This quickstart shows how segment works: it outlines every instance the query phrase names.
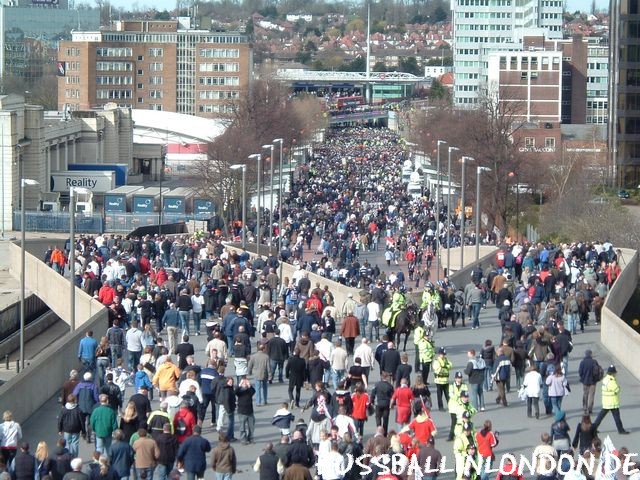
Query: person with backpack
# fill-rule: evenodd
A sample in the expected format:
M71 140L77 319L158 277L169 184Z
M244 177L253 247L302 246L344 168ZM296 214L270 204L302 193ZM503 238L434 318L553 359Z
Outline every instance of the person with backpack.
M64 406L58 418L58 430L61 437L63 436L72 458L78 457L79 451L79 443L80 433L84 438L86 435L86 431L84 417L79 407L76 402L76 397L71 393L67 398Z
M496 404L501 404L506 407L508 405L506 397L506 386L511 374L511 362L508 356L506 355L503 347L499 347L496 352L497 356L495 361L495 365L493 377L498 390L498 396L496 400Z
M582 401L583 411L583 415L592 415L596 387L597 383L603 379L604 375L604 370L592 356L592 350L586 349L584 357L580 363L578 370L580 383L583 385L583 396Z
M85 372L83 379L75 388L73 392L74 397L78 400L78 406L82 415L82 420L86 426L86 434L87 442L91 444L91 428L89 424L89 418L99 400L99 393L95 383L93 381L93 375L89 372Z
M186 439L192 435L194 426L196 426L196 418L189 407L189 405L184 399L181 403L180 407L173 420L174 432L179 443L182 444Z
M576 295L575 289L572 288L569 293L564 303L564 310L566 318L567 328L571 334L576 334L577 321L579 317L579 304Z
M473 406L476 410L485 411L485 404L483 392L484 375L486 367L485 361L480 355L476 356L475 348L468 351L468 362L465 369L465 373L468 377L469 389L471 394L470 399Z

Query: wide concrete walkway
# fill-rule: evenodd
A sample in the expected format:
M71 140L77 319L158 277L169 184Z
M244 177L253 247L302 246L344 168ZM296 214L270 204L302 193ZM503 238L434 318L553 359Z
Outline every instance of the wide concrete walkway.
M500 442L496 454L511 452L518 454L529 454L538 443L541 434L548 431L553 419L545 416L539 420L526 418L525 403L518 401L515 389L508 395L509 407L496 406L494 392L486 393L487 410L476 415L473 422L478 427L487 419L491 419L495 430L500 432ZM455 370L463 370L466 364L466 353L469 348L479 349L486 338L498 343L500 329L495 308L491 306L481 313L481 329L458 328L438 331L436 335L436 344L446 348ZM269 406L256 407L256 443L248 446L233 444L239 458L240 473L234 477L240 480L248 480L254 475L251 466L266 442L279 440L278 430L271 425L271 417L283 401L287 400L287 385L269 385ZM621 414L625 427L633 433L627 436L618 436L611 416L605 419L600 430L602 438L610 434L616 447L628 446L632 452L640 443L640 390L637 379L633 378L624 368L618 365L618 379L622 389L622 403ZM594 355L605 368L610 364L610 357L602 349L598 341L599 328L590 323L585 334L577 334L574 339L574 348L569 365L569 379L573 393L564 399L563 406L573 431L580 418L582 391L576 373L579 361L586 348L594 350ZM42 407L39 412L23 423L24 436L34 445L42 439L50 445L57 440L56 418L60 408L55 397ZM434 411L433 416L439 429L436 446L447 457L452 458L452 444L445 441L450 421L448 413ZM197 351L196 358L199 364L205 361L204 349L207 337L201 336L192 339ZM218 438L207 420L204 425L204 436L213 442ZM81 453L85 460L90 458L93 446L82 442ZM365 437L374 434L375 420L370 418L365 427ZM600 410L601 402L600 388L597 389L595 413ZM374 368L371 381L379 381L378 369ZM303 391L303 402L310 398L311 391ZM213 479L213 472L209 469L204 477ZM310 411L306 411L303 416L308 423ZM411 346L409 353L413 365L413 350ZM126 399L134 392L128 389ZM297 417L302 416L299 411L294 411ZM236 424L236 438L240 435ZM442 478L452 478L450 474ZM60 384L65 380L61 377Z

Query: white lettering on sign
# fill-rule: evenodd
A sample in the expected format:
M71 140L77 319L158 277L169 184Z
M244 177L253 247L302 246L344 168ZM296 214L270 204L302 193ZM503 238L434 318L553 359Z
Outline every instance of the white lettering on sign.
M520 152L531 153L553 153L556 151L555 147L520 147L519 150Z

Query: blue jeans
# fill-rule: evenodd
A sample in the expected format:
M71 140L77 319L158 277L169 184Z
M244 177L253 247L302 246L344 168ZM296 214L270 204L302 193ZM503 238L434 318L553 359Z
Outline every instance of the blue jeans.
M194 329L196 333L200 332L201 320L202 316L202 312L193 312L194 325Z
M484 390L488 391L493 390L492 381L491 379L493 370L493 364L486 364L486 367L484 371Z
M492 469L491 468L492 461L491 457L484 457L480 456L481 463L480 470L480 479L483 480L489 480L489 474L488 470Z
M169 474L173 468L173 465L166 465L158 464L156 467L156 471L158 474L157 480L167 480L169 475Z
M132 373L137 371L137 367L140 361L140 358L142 354L142 351L127 351L128 353L128 363L129 369Z
M578 314L572 313L566 313L566 318L567 322L566 327L568 331L572 334L576 334L576 330Z
M345 370L339 370L331 369L331 374L332 382L334 390L337 390L337 384L344 379L345 375Z
M376 338L377 339L379 339L380 335L379 334L379 321L368 321L369 331L369 341L372 342L373 340L373 334L375 328Z
M204 478L204 472L185 472L187 480L195 480Z
M70 433L64 432L63 436L66 442L66 445L69 451L73 458L78 457L79 451L79 440L80 436L79 433Z
M267 405L267 398L268 380L255 380L256 400L256 405Z
M179 315L181 323L181 327L183 331L183 333L189 334L189 325L190 321L189 320L190 312L188 311L179 311Z
M100 452L102 454L107 455L109 449L111 445L112 440L112 436L104 437L97 437L96 435L96 451Z
M234 344L233 336L227 336L227 347L229 352L233 352L233 342Z
M135 468L136 478L137 480L141 480L141 476L142 472L146 472L146 480L152 480L155 467L149 467L147 468Z
M270 377L272 381L275 379L275 374L277 368L278 371L278 380L281 384L283 381L283 361L270 360Z
M472 313L471 311L472 317L472 327L478 327L480 326L479 321L479 316L481 308L482 303L472 303L471 307Z
M483 391L483 387L482 383L478 384L469 384L470 395L470 399L472 404L476 410L481 410L479 409L485 407Z
M552 409L554 416L559 410L560 412L561 408L563 397L551 396L549 398L551 403Z
M221 473L215 472L215 480L232 480L232 473Z

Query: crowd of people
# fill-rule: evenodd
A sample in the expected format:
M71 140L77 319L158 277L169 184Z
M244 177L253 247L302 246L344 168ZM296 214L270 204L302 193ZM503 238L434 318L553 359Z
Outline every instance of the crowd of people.
M500 248L492 265L473 270L469 283L458 288L446 277L434 286L427 275L420 308L435 311L437 325L416 324L408 354L401 351L380 325L381 313L389 304L401 309L414 300L403 292L413 279L400 268L391 278L359 264L358 251L379 246L407 264L418 264L417 252L428 252L444 228L431 202L407 198L396 171L406 153L400 141L389 131L359 128L335 132L318 151L285 205L287 250L299 265L293 276L280 281L276 256L254 258L247 252L226 247L216 235L167 237L78 236L74 272L77 284L109 309L109 324L101 339L88 330L78 346L78 366L62 383L57 445L39 443L34 454L10 412L5 412L0 426L1 472L17 480L90 480L203 478L211 471L217 480L230 480L257 437L277 436L251 464L262 480L310 480L314 474L323 480L383 477L388 480L435 479L444 468L439 460L453 450L456 479L488 479L500 437L486 411L485 396L495 390L496 402L506 408L517 396L526 401L522 422L550 421L549 434L544 434L533 454L557 457L568 452L599 458L603 447L598 431L606 415L611 412L619 433L626 434L620 415L620 388L615 365L601 366L588 349L577 367L583 388L583 408L574 434L561 402L570 388L566 378L574 363L572 336L598 322L602 301L620 273L616 252L610 244L535 245L518 243ZM480 328L480 311L495 304L496 331L485 328L487 340L468 350L466 363L454 366L442 340L448 327ZM406 467L415 454L422 472L390 474L376 458L392 454ZM361 286L362 293L335 305L336 283ZM322 258L314 267L299 254L319 238ZM603 407L593 422L594 396L599 383ZM497 480L520 477L501 465ZM80 457L81 444L96 450L92 459ZM268 410L271 425L256 422L256 414ZM325 285L311 280L310 269L326 277ZM574 471L572 479L592 479L590 472ZM192 338L207 335L205 346ZM370 455L358 464L348 459ZM469 459L482 460L476 469ZM545 480L557 478L542 472Z

